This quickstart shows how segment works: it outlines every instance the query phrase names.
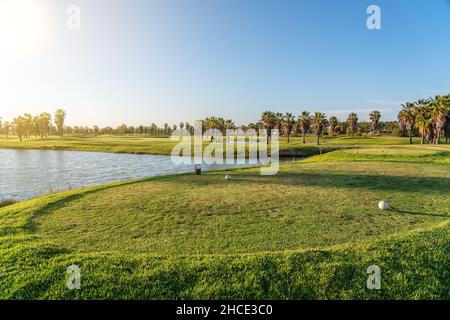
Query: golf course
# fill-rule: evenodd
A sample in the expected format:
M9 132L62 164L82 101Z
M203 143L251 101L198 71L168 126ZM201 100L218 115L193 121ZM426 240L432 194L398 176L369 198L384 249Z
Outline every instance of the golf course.
M0 208L0 299L450 299L450 145L409 145L409 139L396 137L328 137L318 146L313 145L314 137L309 137L305 145L296 137L291 142L281 141L279 150L295 150L310 157L296 161L281 163L279 174L261 177L259 167L228 168L200 174L186 173L113 183L46 195ZM175 143L166 138L93 138L66 137L51 139L31 139L21 144L20 148L53 149L133 153L168 154ZM69 264L81 267L81 290L67 290L66 279ZM381 290L369 290L366 284L368 266L377 265L381 271ZM13 139L0 138L0 148L16 148L19 143ZM377 203L383 199L390 204L390 210L380 210Z

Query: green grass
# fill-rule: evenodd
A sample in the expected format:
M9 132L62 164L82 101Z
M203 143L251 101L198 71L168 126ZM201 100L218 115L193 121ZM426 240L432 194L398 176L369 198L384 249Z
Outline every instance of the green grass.
M29 149L56 150L91 151L103 152L122 153L131 153L154 154L169 155L176 143L165 137L140 137L118 136L74 136L67 136L62 138L53 136L48 138L36 138L24 139L22 144L17 137L11 137L6 140L6 136L0 137L0 148Z
M21 143L17 137L13 136L7 139L4 135L0 135L0 148L29 149L55 150L94 151L100 152L127 153L170 155L173 148L177 143L168 137L117 136L90 136L70 135L62 138L54 136L47 138L35 138L25 139ZM305 156L320 154L320 150L327 151L345 148L351 148L355 146L362 145L370 146L371 145L409 145L409 138L403 138L386 136L380 137L348 137L344 136L338 137L323 137L321 146L316 146L316 138L313 136L307 136L307 144L303 144L301 137L293 137L289 143L287 141L285 137L280 137L280 150L291 150ZM419 139L415 137L415 143L419 144ZM204 142L205 147L209 142Z
M21 143L17 137L12 137L8 138L0 136L0 148L29 149L54 150L95 151L100 152L125 153L144 154L170 155L173 148L178 142L174 141L167 137L147 137L125 136L77 136L73 135L63 137L35 138L25 139ZM337 149L336 147L324 146L319 147L315 145L315 141L313 137L308 137L308 144L303 144L299 138L293 138L289 144L286 140L283 136L280 140L280 150L293 150L297 152L301 155L310 156L308 155L319 154L320 149L331 150ZM203 147L207 146L209 142L204 142Z
M260 177L258 168L225 170L207 173L200 176L185 174L118 183L50 195L5 207L0 209L0 297L6 299L105 299L216 299L220 298L283 299L450 299L450 154L440 149L384 145L377 148L370 143L356 150L346 148L297 162L282 164L278 175ZM66 267L77 263L82 269L82 291L67 290L65 286ZM382 290L369 291L366 287L367 267L374 264L382 269ZM378 200L388 200L394 208L388 211L379 211L377 205ZM224 173L233 174L231 182L224 179Z

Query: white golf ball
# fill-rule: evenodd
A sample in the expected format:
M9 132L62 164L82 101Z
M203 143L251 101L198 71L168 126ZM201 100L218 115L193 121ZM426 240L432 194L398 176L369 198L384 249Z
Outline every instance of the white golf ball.
M380 201L378 204L379 209L382 210L388 210L390 207L388 202L386 201Z

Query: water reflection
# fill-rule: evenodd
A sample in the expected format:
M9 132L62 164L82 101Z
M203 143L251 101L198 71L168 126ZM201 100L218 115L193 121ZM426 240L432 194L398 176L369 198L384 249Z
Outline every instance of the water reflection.
M44 150L20 150L0 149L0 200L10 198L18 200L26 199L53 192L101 184L110 182L141 178L174 173L189 172L194 170L194 164L185 164L175 165L168 156L150 155L119 154L105 153ZM206 170L233 166L235 165L207 165L203 164L201 169Z

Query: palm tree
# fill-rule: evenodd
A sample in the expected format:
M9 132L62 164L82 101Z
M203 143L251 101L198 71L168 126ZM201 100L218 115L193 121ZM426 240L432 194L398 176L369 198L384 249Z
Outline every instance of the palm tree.
M402 104L403 111L405 111L401 114L403 115L406 127L409 133L409 136L410 144L413 144L413 138L415 121L416 107L415 103L407 102L404 104Z
M338 124L338 120L337 117L333 116L329 118L329 133L332 137L336 132L336 129Z
M278 112L274 114L274 125L273 129L278 129L280 135L282 133L283 129L283 114L279 112Z
M261 117L261 121L263 128L267 130L267 134L268 140L267 138L267 143L269 143L269 139L271 138L272 130L273 129L274 129L276 122L276 118L274 113L270 111L266 111L262 113Z
M257 124L253 123L249 123L246 127L245 130L249 129L256 130L257 130L258 127Z
M421 108L417 110L416 115L416 119L415 124L416 126L419 130L421 137L421 144L425 144L425 136L429 137L430 133L433 129L433 124L431 115L428 109L429 108Z
M311 116L309 112L305 111L304 110L298 118L299 126L299 127L302 133L303 143L304 145L306 142L306 135L310 128L311 122Z
M311 123L311 128L317 138L317 145L320 145L320 136L322 135L323 129L326 124L326 115L323 113L319 112L315 112L315 114L312 118Z
M164 133L166 134L170 133L170 128L168 124L166 123L164 123ZM152 132L155 133L157 132Z
M379 111L375 110L370 113L371 127L372 132L375 134L379 126L379 122L381 117L381 113Z
M356 113L350 113L347 119L349 131L350 131L350 135L352 135L355 133L357 125L358 119L358 118Z
M224 126L226 130L231 129L235 129L236 127L232 119L227 119L226 121L225 119Z
M446 139L446 143L449 144L450 142L450 117L448 117L446 123L446 125L444 129L444 135Z
M66 112L62 109L57 109L54 116L54 120L55 124L57 127L58 132L61 138L62 136L63 138L63 128L66 115Z
M436 96L436 98L430 102L430 107L435 131L434 138L434 144L439 144L440 136L441 138L441 133L444 129L447 121L447 119L450 114L450 106L447 97L443 96Z
M283 128L285 133L287 137L287 141L289 144L290 140L290 135L292 131L295 121L295 117L291 114L293 113L286 113L283 119Z
M403 110L399 111L399 112L397 117L399 125L401 132L401 134L403 137L406 136L407 127L406 124L406 112Z

